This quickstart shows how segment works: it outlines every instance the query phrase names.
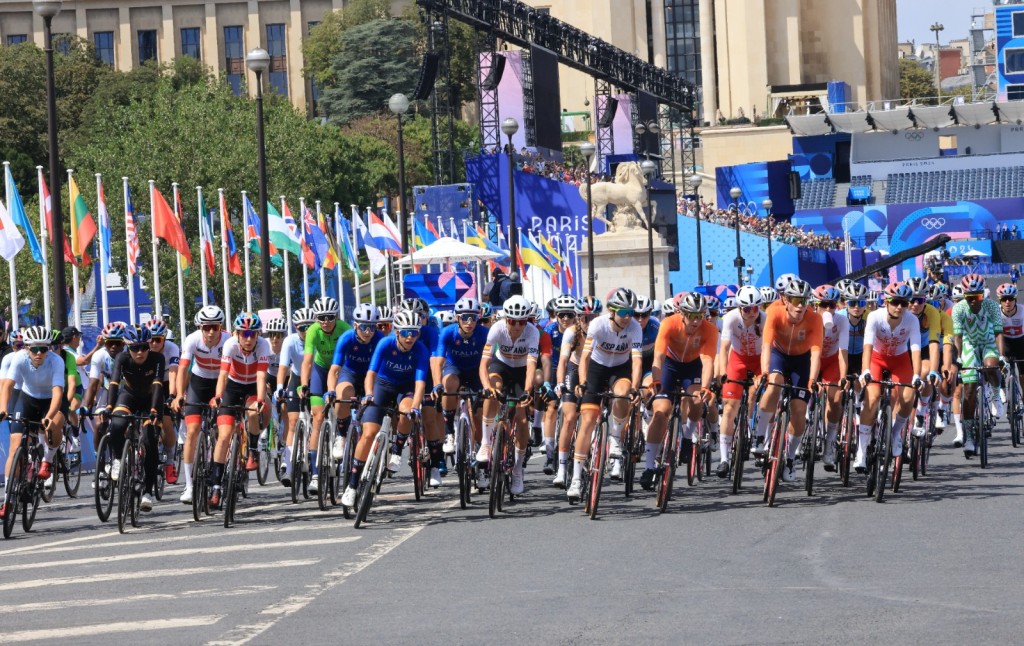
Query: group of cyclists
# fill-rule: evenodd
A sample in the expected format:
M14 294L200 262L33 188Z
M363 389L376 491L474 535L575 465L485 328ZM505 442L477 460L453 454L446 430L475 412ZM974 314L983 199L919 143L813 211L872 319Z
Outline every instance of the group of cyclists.
M930 441L951 421L957 430L954 443L970 459L977 450L977 401L990 402L995 419L1006 415L1001 367L1024 359L1024 312L1018 309L1016 285L1001 284L991 300L982 277L970 273L952 287L915 278L887 285L880 294L853 280L815 287L791 273L764 287L744 286L722 301L701 291L684 292L663 303L621 287L605 298L558 296L542 307L513 294L498 308L468 297L433 315L424 299L406 299L392 307L360 303L345 322L336 299L324 297L286 317L265 320L251 311L236 315L229 329L223 309L211 304L196 312L193 332L177 347L165 323L154 319L140 326L117 322L105 325L94 349L80 357L63 346L79 342L73 329L55 335L38 325L11 334L11 351L0 364L0 419L10 423L7 475L25 434L37 431L42 457L36 478L52 479L54 454L63 439L65 426L92 419L94 448L108 434L115 458L121 455L131 420L145 417L142 512L152 509L158 476L171 484L184 477L180 502L190 505L201 490L210 509L221 506L229 444L236 430L245 426L245 470L258 470L271 425L283 450L277 479L288 488L301 477L312 494L322 487L317 451L328 445L335 461L352 452L347 471L339 474L342 506L354 508L377 433L386 421L394 427L386 469L398 473L411 432L422 432L428 487L441 487L456 449L455 429L461 393L473 393L472 466L477 491L486 491L500 470L489 462L499 425L512 424L510 495L525 493L524 467L534 451L541 453L543 474L575 504L584 497L599 424L607 423L606 457L610 481L622 481L626 460L644 463L638 482L648 492L667 476L666 454L685 464L694 459L694 441L718 447L717 477L729 478L736 464L734 453L749 450L764 465L772 445L769 431L787 401L787 422L778 441L781 481L796 480L795 465L813 405L823 410L821 456L825 471L836 471L846 396L856 396L854 471L867 472L882 401L892 403L884 444L896 456L905 455L907 434ZM308 417L308 476L294 471L293 434L303 413ZM202 430L214 437L205 487L196 487L197 438ZM106 466L114 483L122 476L120 459ZM513 419L506 419L501 402L515 400ZM78 367L88 367L88 388L78 383ZM623 446L639 432L638 451ZM181 454L181 475L169 457ZM670 438L679 443L670 453L663 450ZM0 517L12 512L8 495ZM79 450L76 430L69 450Z

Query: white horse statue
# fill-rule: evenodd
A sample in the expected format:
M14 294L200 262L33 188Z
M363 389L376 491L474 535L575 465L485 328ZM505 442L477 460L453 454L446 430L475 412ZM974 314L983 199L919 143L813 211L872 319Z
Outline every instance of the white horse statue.
M647 198L647 182L637 162L626 162L618 165L614 182L596 182L591 187L591 211L593 217L604 222L613 231L621 225L625 228L634 228L643 220L644 208ZM609 203L618 207L611 223L602 214ZM617 217L624 208L633 210L632 218L623 213L623 218ZM580 193L585 201L587 188L585 184L581 184Z

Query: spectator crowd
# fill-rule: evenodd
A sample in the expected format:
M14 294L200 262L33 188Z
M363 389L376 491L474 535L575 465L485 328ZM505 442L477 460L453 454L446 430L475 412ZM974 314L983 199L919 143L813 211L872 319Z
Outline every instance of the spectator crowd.
M695 201L680 196L677 202L678 213L695 218L698 208L702 220L729 227L734 229L738 217L741 230L764 237L768 236L770 226L772 239L784 243L806 248L825 250L843 250L843 239L829 235L805 230L802 226L795 226L788 222L775 220L774 218L763 218L755 214L715 208L712 204L702 201L699 206Z

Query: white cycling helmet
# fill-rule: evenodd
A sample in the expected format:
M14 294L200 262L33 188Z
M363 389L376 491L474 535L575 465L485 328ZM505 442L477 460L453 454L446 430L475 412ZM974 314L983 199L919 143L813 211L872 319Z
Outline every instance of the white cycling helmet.
M637 297L633 290L626 288L618 288L611 293L606 300L605 304L607 308L611 310L626 309L636 309L637 303Z
M759 289L762 299L762 304L766 305L777 301L779 295L776 289L770 286L764 286Z
M391 307L385 305L378 307L378 322L383 323L389 323L393 321L393 312Z
M419 320L419 315L413 312L407 310L403 310L394 316L394 320L393 323L395 330L408 330L413 329L418 330L422 327Z
M635 311L638 314L648 314L652 312L653 308L653 303L649 297L645 296L638 296Z
M681 298L677 297L677 306L679 310L684 313L704 313L707 309L707 300L705 296L698 292L689 292Z
M297 327L301 325L310 325L316 320L312 308L299 308L292 313L292 323Z
M288 325L287 321L283 316L268 320L264 325L264 334L276 333L287 334L288 330Z
M452 310L442 310L437 313L437 318L441 328L456 322L456 313Z
M454 312L456 315L467 314L475 314L479 315L481 310L479 301L475 298L467 297L457 301L454 308Z
M808 282L797 277L793 277L789 282L784 289L783 294L788 297L809 298L813 295L813 290Z
M339 309L338 302L336 299L329 297L321 297L315 301L312 309L315 316L328 315L337 315Z
M761 306L764 300L761 290L752 286L748 285L740 288L735 297L735 304L740 307Z
M514 320L527 320L531 315L534 308L524 296L514 295L506 300L502 310L505 317Z
M44 345L49 346L51 343L51 335L49 329L44 326L32 326L24 329L22 336L25 346L39 346Z
M727 312L731 311L737 308L737 304L736 297L732 296L727 296L722 303L722 309Z
M226 317L224 311L219 307L215 305L207 305L200 309L196 314L194 318L195 327L200 327L203 325L225 325Z
M358 323L376 323L379 319L379 313L375 305L368 303L362 303L355 308L353 312L353 320Z
M785 273L777 278L775 284L775 289L780 293L784 293L786 288L791 281L798 278L797 274L789 273Z

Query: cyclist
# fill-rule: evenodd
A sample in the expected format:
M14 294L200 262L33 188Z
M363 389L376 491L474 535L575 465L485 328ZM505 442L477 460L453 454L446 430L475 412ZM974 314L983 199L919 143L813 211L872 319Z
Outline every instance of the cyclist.
M942 341L942 372L943 378L939 383L939 402L937 407L939 418L936 428L936 434L941 434L944 429L944 425L948 423L948 411L956 379L953 358L955 353L952 317L949 312L947 296L948 292L947 286L942 283L936 283L930 288L929 295L932 305L939 312Z
M543 375L544 385L549 387L551 383L560 383L557 375L561 357L562 341L566 332L576 323L576 299L566 293L549 301L550 321L544 330L550 338L552 347L551 356L551 370ZM546 458L543 468L544 475L554 475L557 459L555 441L555 429L559 396L549 398L544 414L543 425L543 444Z
M478 487L483 488L488 485L487 469L489 460L496 415L501 404L499 397L504 391L521 400L515 411L515 465L512 472L511 494L519 495L524 491L523 466L529 441L529 430L526 415L529 405L529 393L534 383L540 352L540 335L537 327L528 323L533 307L523 296L512 295L503 304L503 317L489 329L479 369L480 380L492 395L483 402L482 435L480 447L477 454L478 470Z
M563 417L558 443L558 469L552 484L559 486L564 486L567 475L567 466L571 456L573 435L577 425L577 417L579 398L576 394L576 388L579 383L579 363L590 322L601 314L603 307L600 300L588 296L577 299L575 305L576 323L563 333L559 357L556 392L560 395L560 406Z
M864 331L866 326L866 308L870 293L865 285L846 280L841 291L842 297L845 308L836 312L833 321L845 320L848 341L846 347L846 373L840 373L840 377L853 377L858 379L851 383L856 393L863 391L859 377L862 371ZM839 431L836 426L834 435L831 423L827 427L827 439L823 459L824 469L829 472L835 471L837 447L834 440Z
M492 325L494 308L490 303L481 303L481 310L480 314L479 325L485 328L489 328Z
M1017 302L1018 288L1012 283L1004 283L996 289L1002 316L1004 353L1007 359L1012 362L1024 361L1024 312L1018 306ZM1019 392L1024 392L1024 370L1017 374L1021 385Z
M766 318L761 357L761 373L767 376L769 386L760 400L760 407L755 434L757 444L756 453L764 454L764 437L778 405L782 384L788 382L794 389L790 402L790 421L787 436L786 464L781 478L788 482L795 480L793 461L805 429L806 406L811 390L818 379L823 338L823 323L820 315L808 309L807 304L812 296L811 286L799 277L794 277L784 286L779 304L769 308Z
M79 412L84 413L91 409L104 407L108 404L107 395L110 380L113 374L114 361L119 353L123 351L125 343L126 324L122 322L112 322L107 324L99 336L96 350L90 353L91 357L88 371L89 383L83 398L83 405ZM93 433L94 450L98 448L100 437L99 433Z
M401 454L412 428L412 419L418 416L426 390L430 369L429 352L420 341L422 318L413 311L403 310L394 316L393 324L395 333L384 338L377 344L364 379L364 409L361 420L362 431L354 452L353 464L342 498L342 504L351 508L355 503L358 485L362 470L384 418L387 409L396 408L401 413L387 469L395 474L401 468Z
M283 315L266 321L264 328L264 337L268 342L270 349L266 381L267 381L267 393L276 393L278 389L278 377L282 360L282 352L285 338L288 334L289 325L287 320ZM264 447L269 440L269 426L270 416L266 418L267 426L261 429L258 445L250 444L250 454L246 465L248 470L254 470L258 468L261 447ZM279 423L275 417L275 429Z
M315 494L318 490L317 461L317 449L324 408L323 395L328 392L327 377L338 339L351 328L347 323L338 320L339 305L336 299L328 297L321 297L314 302L313 311L317 323L308 329L305 337L304 357L301 372L299 393L301 397L310 397L312 417L312 427L309 432L310 462L311 475L307 491Z
M627 288L619 288L612 292L607 300L608 316L595 319L589 327L580 360L579 377L580 383L576 388L576 394L581 397L581 415L574 456L573 475L567 495L570 502L578 502L581 496L583 466L589 454L593 433L601 413L602 394L609 389L620 397L630 396L633 401L638 400L642 377L642 329L634 317L637 301L635 293ZM608 448L612 474L621 468L622 453L620 443L622 429L627 420L630 402L625 399L616 399L611 402ZM672 327L667 320L662 326L663 331L666 325ZM658 378L655 366L655 383Z
M128 351L117 354L108 390L107 405L99 412L103 418L110 416L108 431L115 459L112 465L110 477L114 481L119 480L121 465L120 459L126 439L125 434L130 425L129 416L147 416L148 420L143 429L142 441L144 448L144 493L140 502L140 510L151 511L153 504L152 494L157 480L157 471L159 462L157 425L160 419L164 401L165 359L161 353L153 351L150 344L151 336L149 329L137 326L128 326L125 331L125 341Z
M765 311L779 298L778 293L772 286L764 286L759 289L761 293L762 297L761 309Z
M749 373L756 377L760 376L760 364L762 337L766 315L761 309L763 297L759 289L750 285L740 288L735 297L737 307L723 317L723 329L719 346L717 374L726 376L728 380L746 381ZM742 385L729 381L722 386L723 416L719 440L720 462L716 472L720 478L727 478L731 472L730 457L736 426L735 422L746 424L749 420L735 420L744 389ZM749 401L753 402L754 386L750 386ZM654 461L651 457L646 468L653 469Z
M51 335L51 351L65 362L65 377L66 381L65 390L66 403L63 408L65 415L73 425L77 428L77 417L76 413L80 406L84 392L83 380L78 370L77 363L78 358L76 353L65 345L65 338L63 332L54 330ZM68 338L74 338L77 334L80 338L80 333L75 327L67 327Z
M721 302L717 297L712 295L713 296L706 296L707 306L707 317L716 327L721 334L722 322L720 316Z
M45 447L43 461L37 476L43 479L50 477L52 470L52 461L61 440L65 417L66 403L64 396L66 373L65 363L59 355L50 352L51 335L47 327L33 326L25 329L22 334L26 352L14 352L0 390L0 420L10 416L10 441L4 473L10 474L14 453L21 444L22 436L26 431L25 422L39 422L42 426L39 435L40 446ZM0 517L6 516L6 509L0 506ZM11 396L15 389L21 390L16 399Z
M971 457L975 451L973 439L974 417L977 398L978 370L981 366L996 367L1000 361L1006 363L1003 348L1003 333L1002 314L996 302L984 297L985 280L979 274L967 274L960 280L965 299L953 307L952 314L955 344L961 363L960 377L963 383L963 400L962 404L963 434L959 431L953 446L963 446L965 457ZM998 374L993 370L986 375L986 382L993 388L997 386ZM997 407L997 417L1005 414L1004 406L998 397L990 397Z
M5 354L0 352L3 358L0 361L0 389L2 389L3 380L8 378L10 366L15 358L19 355L24 348L24 340L21 330L13 330L10 335L10 351ZM10 395L10 400L8 405L12 410L16 405L18 396L20 395L20 388L14 387ZM9 420L0 421L0 431L7 431L9 434Z
M434 398L439 398L443 392L455 392L462 388L479 391L483 388L479 378L479 368L488 334L487 329L478 325L481 304L474 298L463 298L456 303L454 311L457 318L457 325L451 326L442 331L439 341L431 359L431 368L434 379ZM444 453L455 454L455 421L458 398L449 395L442 401L445 430ZM479 442L479 426L474 424L474 440Z
M913 429L914 435L920 437L924 435L924 415L935 393L931 382L940 380L940 376L937 370L942 360L943 339L940 312L927 302L930 288L924 278L912 277L906 281L906 285L911 289L912 293L909 310L919 322L921 351L920 377L925 380L920 390Z
M202 406L213 399L216 393L224 345L231 336L224 330L225 313L219 306L209 305L199 309L194 318L194 324L197 329L184 339L178 374L177 398L171 402L171 409L184 415L186 434L183 450L183 469L185 477L185 486L179 501L185 504L191 504L193 499L193 469L196 439L202 424Z
M344 333L338 340L333 356L327 382L328 391L334 393L338 400L335 406L337 422L336 435L332 442L332 456L340 461L344 456L346 438L351 421L351 408L350 399L364 396L365 377L377 346L385 336L377 329L379 315L377 307L367 302L355 306L353 313L354 328Z
M274 397L278 409L283 408L286 414L282 415L283 426L285 431L281 436L284 442L284 459L282 460L280 478L285 487L291 487L292 431L300 413L300 404L297 394L301 380L301 372L304 359L305 340L309 329L316 321L312 308L300 308L292 313L292 322L296 332L288 336L282 346L280 362L276 383L277 385Z
M858 473L865 473L867 466L867 453L871 438L872 427L876 420L881 394L881 387L876 382L882 379L882 371L887 369L893 381L912 384L916 387L921 384L921 334L919 320L908 310L914 290L903 282L889 284L885 289L885 306L868 315L864 341L864 363L861 380L867 388L860 419L858 448L854 467ZM903 452L902 430L910 417L915 394L913 389L899 388L893 397L894 414L891 426L891 438L892 456L898 456Z
M835 286L823 285L815 289L814 296L818 311L823 321L823 340L821 356L820 378L822 382L836 386L848 373L849 319L835 314L841 297L840 291ZM843 391L837 387L832 388L826 387L819 395L826 398L825 419L826 434L825 443L826 448L823 460L825 471L832 471L835 467L835 443L842 414L841 400Z
M213 454L211 474L211 491L209 503L212 508L219 507L221 500L221 483L228 451L235 424L235 412L225 407L247 406L246 415L249 447L256 446L262 424L260 419L266 398L266 382L270 353L269 342L260 336L263 326L259 315L245 311L236 317L233 323L233 336L224 342L214 404L219 407L217 419L218 435Z
M158 352L163 355L165 362L164 389L165 401L172 401L176 399L178 382L177 373L180 362L180 347L168 338L169 330L166 324L158 319L153 319L144 324L150 333L150 344L152 352ZM162 422L161 449L159 456L159 463L165 466L165 480L171 484L176 483L178 477L172 459L168 460L167 456L173 456L177 439L173 421L168 411L161 409Z
M535 378L531 394L535 393L537 397L533 398L532 423L532 437L530 441L530 446L541 446L543 442L543 434L542 429L544 418L543 412L546 408L547 404L554 401L554 390L550 381L550 377L557 365L551 361L554 350L554 342L540 318L541 310L537 304L532 304L532 308L528 323L538 329L539 337L539 350L540 354L539 369L535 373Z

